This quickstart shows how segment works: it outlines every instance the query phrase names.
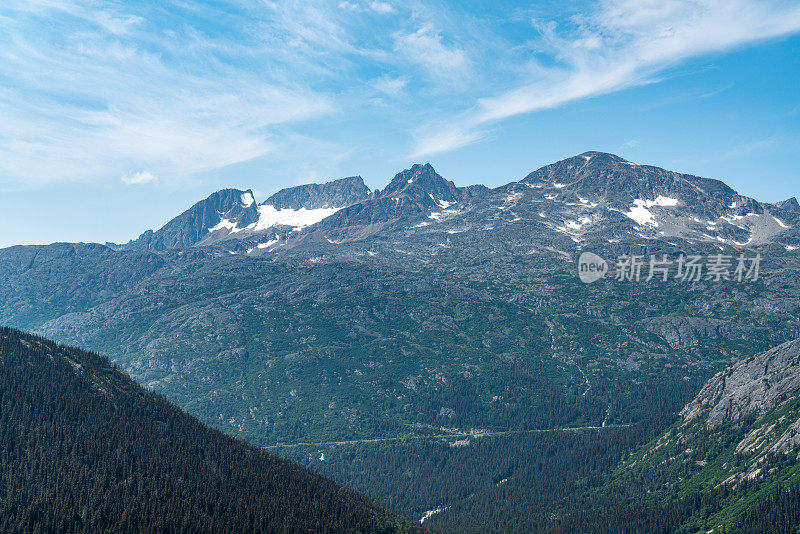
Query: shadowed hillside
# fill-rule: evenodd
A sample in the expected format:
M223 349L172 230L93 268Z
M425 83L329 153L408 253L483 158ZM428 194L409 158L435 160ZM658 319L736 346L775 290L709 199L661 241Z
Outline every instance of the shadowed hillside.
M417 526L380 508L377 504L321 476L209 428L155 394L141 388L105 358L10 329L0 328L0 500L0 531L61 532L131 531L136 532L395 532L413 530Z

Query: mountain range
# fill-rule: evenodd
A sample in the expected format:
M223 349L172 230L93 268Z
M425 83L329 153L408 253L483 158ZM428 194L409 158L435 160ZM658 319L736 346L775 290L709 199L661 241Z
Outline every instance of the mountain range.
M520 226L537 227L551 239L570 240L578 245L625 239L658 239L672 243L719 243L732 248L776 242L792 248L800 245L797 226L800 221L800 206L794 198L773 205L740 195L722 182L633 163L612 154L589 152L540 168L519 181L492 190L483 186L459 187L441 177L429 164L417 165L396 175L384 190L370 191L359 176L320 184L312 184L283 189L259 205L254 203L252 191L222 190L201 201L156 232L147 232L136 240L119 248L160 250L212 245L235 252L257 254L311 242L335 244L350 241L361 241L384 231L430 227L420 233L469 228L479 230L475 224L497 219L508 231Z
M160 393L207 424L315 470L443 532L596 531L609 524L635 530L694 528L711 517L730 527L742 519L738 510L723 511L746 487L730 483L701 520L693 507L704 498L691 480L717 480L718 472L701 479L684 478L656 502L637 490L659 481L657 464L639 461L632 469L619 460L646 455L654 440L684 424L706 428L701 416L684 421L681 413L701 391L728 391L704 384L725 368L800 338L800 215L789 201L773 205L741 195L720 181L633 163L610 153L589 152L543 167L502 187L458 187L427 165L415 165L393 177L383 190L369 190L359 177L284 189L259 204L251 190L226 190L213 194L160 228L123 245L61 243L0 249L0 322L108 356L139 383ZM577 260L585 252L595 253L613 266L622 255L644 258L725 257L733 270L737 258L760 258L760 276L681 279L674 275L624 280L610 275L586 285L578 277ZM743 438L728 424L707 430L727 444ZM772 480L793 481L765 471L763 482L773 491ZM767 413L774 409L757 395L749 397ZM758 502L785 496L756 492ZM716 465L710 452L698 460Z

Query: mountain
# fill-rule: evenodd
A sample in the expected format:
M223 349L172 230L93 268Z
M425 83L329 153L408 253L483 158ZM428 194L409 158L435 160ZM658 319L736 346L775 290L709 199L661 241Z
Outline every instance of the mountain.
M657 167L636 164L611 154L588 152L544 167L520 181L556 204L571 206L562 217L572 217L562 228L580 240L610 232L608 226L615 226L613 238L620 238L620 228L630 227L628 231L650 239L678 238L690 241L716 242L737 247L771 242L791 226L776 216L770 206L737 193L721 181L668 171ZM791 221L796 222L797 218L791 215Z
M577 532L603 523L603 508L632 519L634 515L595 493L624 459L670 428L709 378L727 366L799 337L800 215L740 195L721 182L635 164L609 154L590 152L542 168L524 178L493 189L456 186L428 165L416 165L396 175L386 187L345 206L321 199L302 201L325 185L279 194L274 204L254 205L259 220L180 248L118 250L90 243L11 247L0 251L0 322L108 355L131 376L214 427L303 464L444 532L548 531L563 521ZM676 273L680 254L761 261L758 278L680 280ZM621 255L636 254L645 262L638 282L609 276L588 285L579 281L575 262L587 250L604 257L612 271ZM648 279L648 259L668 255L674 268L667 278ZM572 513L571 501L585 504L583 515Z
M309 184L283 189L268 198L263 204L274 206L277 210L290 209L295 210L304 209L308 210L341 207L348 206L364 200L370 197L370 191L360 176L356 176L332 181L322 184Z
M188 248L243 229L258 220L258 210L251 190L224 189L211 195L206 199L197 203L188 210L172 220L156 232L149 230L123 248L142 250L159 250Z
M342 209L368 199L373 195L364 183L361 177L356 176L333 181L323 184L308 184L284 189L271 196L259 208L259 221L247 230L251 231L238 237L232 246L239 252L246 250L247 254L266 248L284 246L288 237L332 215Z
M795 197L791 198L774 204L778 207L789 211L796 212L800 212L800 204Z
M489 226L498 234L507 231L514 240L522 230L533 228L559 249L594 246L632 240L642 245L657 239L670 248L699 243L712 243L733 249L776 242L789 249L800 247L800 211L793 211L790 201L773 206L739 194L720 181L633 163L613 154L588 152L538 169L521 180L492 190L482 186L458 187L438 174L430 164L417 164L397 174L384 189L370 192L360 177L350 177L322 184L309 184L280 190L259 206L252 205L252 193L227 190L214 194L154 233L148 232L127 248L178 249L207 244L230 252L260 255L277 253L297 247L313 248L369 239L376 235L388 236L400 232L418 234L424 242L432 231L457 233ZM497 219L503 227L488 223ZM246 197L250 203L245 206L240 199Z
M308 184L280 190L258 206L251 190L244 191L227 189L215 193L172 220L155 232L149 230L129 244L115 247L121 249L181 250L197 246L213 245L226 240L237 250L258 250L263 242L277 243L280 237L309 226L345 207L370 198L371 192L360 177L356 176L332 181L324 184Z
M658 529L682 532L710 531L741 532L795 532L800 523L800 404L800 340L794 340L738 362L719 372L706 383L697 396L684 407L677 422L651 442L632 454L614 471L606 491L611 499L620 502L629 499L630 507L659 518ZM616 525L623 530L630 525Z
M0 397L4 408L0 416L2 492L0 496L0 528L3 532L22 531L116 532L120 531L265 532L391 532L418 530L409 522L388 512L369 500L322 477L209 428L155 394L142 389L105 358L7 328L0 328Z
M372 198L338 211L309 230L321 233L327 241L340 242L350 240L362 240L373 234L400 223L416 222L425 219L431 214L475 196L479 196L489 189L476 187L468 188L458 188L453 183L441 177L430 164L417 164L397 174L383 191L376 191Z

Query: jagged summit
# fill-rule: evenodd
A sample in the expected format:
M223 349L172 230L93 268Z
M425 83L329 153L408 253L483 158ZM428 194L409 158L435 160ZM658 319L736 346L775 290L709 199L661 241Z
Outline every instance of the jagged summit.
M390 197L406 194L413 196L431 196L435 201L452 203L461 200L462 195L459 189L450 181L446 180L436 172L429 162L425 164L417 164L397 174L386 188L377 196Z
M318 230L328 239L339 241L345 240L360 239L373 234L399 221L410 221L425 217L435 211L444 209L472 195L473 191L467 188L459 188L439 175L430 164L416 164L397 174L383 191L376 190L370 198L341 210L319 223Z
M794 233L800 208L794 198L777 204L765 204L737 193L721 181L670 171L654 166L637 164L614 154L591 150L539 168L520 181L491 190L483 186L459 187L436 172L431 163L417 163L395 175L384 190L370 191L359 175L320 184L314 183L281 189L258 206L251 192L232 189L217 192L155 232L150 231L122 248L166 250L210 244L241 253L267 252L304 243L338 243L364 239L376 234L398 231L429 232L438 228L461 234L465 228L489 227L497 232L521 225L523 233L535 227L541 235L573 243L616 242L632 238L649 240L675 238L711 242L737 247L770 243L779 235L787 251L796 250ZM507 219L509 226L493 224L488 221Z
M169 222L156 232L149 230L123 248L150 250L180 249L190 247L207 238L210 233L219 232L226 235L234 230L244 228L258 221L258 210L252 190L224 189L212 194Z
M316 183L302 185L283 189L268 198L263 204L273 206L277 209L316 209L348 206L366 199L372 194L360 176L352 176L320 184Z
M793 212L800 213L800 204L795 196L788 199L777 203L775 205L780 208Z

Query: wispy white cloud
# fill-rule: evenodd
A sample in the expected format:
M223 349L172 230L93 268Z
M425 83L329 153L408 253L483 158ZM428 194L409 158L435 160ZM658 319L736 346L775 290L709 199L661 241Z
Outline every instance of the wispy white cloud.
M354 12L357 11L371 11L379 14L386 15L395 13L396 11L393 5L387 2L378 1L374 1L367 3L352 2L346 0L338 3L338 8Z
M384 14L390 14L395 12L394 7L390 3L378 1L374 1L369 4L370 8L377 13Z
M277 71L265 78L253 64L265 59L255 46L205 34L190 26L145 27L145 17L120 11L99 11L65 0L24 3L12 1L1 9L13 15L0 21L0 79L4 88L0 94L0 180L34 185L67 180L83 180L119 176L125 168L146 167L167 178L211 170L269 154L274 145L272 127L321 117L334 111L333 97L297 83ZM31 30L49 24L47 33Z
M137 185L149 183L158 181L157 177L148 171L138 171L131 175L123 175L122 180L125 184L132 185Z
M441 33L435 29L433 25L428 22L412 33L398 32L394 34L395 44L395 51L404 56L408 61L419 64L433 77L454 76L465 76L471 66L467 53L456 44L450 44L445 42Z
M749 0L604 0L595 12L573 18L571 27L560 31L555 24L532 20L532 26L540 33L534 48L554 61L544 66L531 58L531 76L516 87L492 96L477 99L472 107L455 117L446 117L440 121L446 125L428 124L418 130L413 156L417 157L462 147L481 138L488 124L521 114L552 108L574 101L657 81L663 70L691 57L719 52L762 40L780 37L800 31L800 6L795 2L776 0L760 2Z
M792 33L800 30L800 6L787 0L606 0L581 15L566 19L530 18L525 22L532 37L503 35L503 13L495 11L496 20L482 17L456 2L372 0L223 0L211 3L182 0L96 3L77 0L4 0L0 10L0 184L44 184L68 180L115 180L137 169L147 169L162 183L252 160L280 159L289 168L285 154L296 154L298 168L307 161L306 147L324 145L331 131L354 142L374 143L374 123L392 124L380 153L398 152L397 132L408 132L415 158L479 142L504 119L643 84L656 83L668 68L690 58ZM289 150L286 144L293 139L302 145ZM357 146L356 153L375 152L368 147Z
M396 96L403 92L408 83L408 77L394 77L383 75L375 80L372 84L377 90L390 96Z

